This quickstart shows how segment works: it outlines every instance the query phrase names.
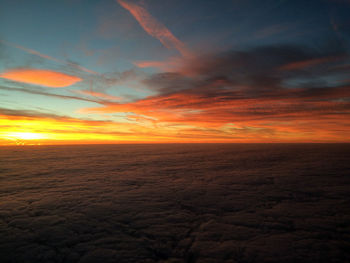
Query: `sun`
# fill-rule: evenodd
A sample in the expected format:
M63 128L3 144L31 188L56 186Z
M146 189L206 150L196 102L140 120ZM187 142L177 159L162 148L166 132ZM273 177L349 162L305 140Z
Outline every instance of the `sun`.
M22 140L35 140L44 139L47 137L44 135L39 133L25 132L11 132L13 133L9 133L5 136L8 138Z

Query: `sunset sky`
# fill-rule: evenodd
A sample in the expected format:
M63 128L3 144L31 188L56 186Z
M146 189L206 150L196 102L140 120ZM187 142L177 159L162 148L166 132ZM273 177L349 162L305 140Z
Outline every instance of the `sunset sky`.
M164 0L58 0L48 1L0 0L0 145L25 144L49 144L175 142L348 142L350 137L350 0L277 0L273 1L227 0L214 1Z

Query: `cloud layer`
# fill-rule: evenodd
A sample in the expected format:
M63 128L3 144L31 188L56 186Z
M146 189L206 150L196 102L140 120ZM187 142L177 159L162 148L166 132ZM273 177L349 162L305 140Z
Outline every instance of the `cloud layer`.
M289 262L350 262L349 241L349 187L350 153L349 144L335 145L236 144L232 145L185 144L171 145L117 145L85 146L3 147L0 152L1 174L0 201L0 257L3 262L67 263L116 262L268 262L272 263Z

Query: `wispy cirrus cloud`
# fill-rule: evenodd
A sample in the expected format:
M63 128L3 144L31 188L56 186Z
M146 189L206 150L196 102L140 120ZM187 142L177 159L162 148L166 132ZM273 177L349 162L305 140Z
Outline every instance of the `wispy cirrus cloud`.
M76 92L85 95L91 96L97 98L112 101L120 101L124 99L121 97L110 95L105 93L92 91L88 90L80 90Z
M168 62L160 61L135 61L134 64L135 65L140 68L146 68L150 67L159 68L165 70L169 68Z
M247 94L244 90L232 91L216 91L200 94L192 93L189 91L179 92L172 94L155 96L129 103L121 104L114 103L105 105L104 107L86 109L85 112L111 113L116 112L132 112L154 117L160 122L169 122L193 124L200 124L208 127L213 126L221 126L228 123L237 122L243 122L261 120L267 121L276 120L292 120L313 118L316 116L332 116L336 115L343 116L350 114L350 103L345 101L337 101L337 99L344 97L350 97L349 87L341 87L337 88L330 88L290 89L287 91L268 92L254 96Z
M42 69L21 68L17 69L13 69L0 73L0 78L2 78L13 81L43 86L54 88L65 87L69 86L77 82L81 81L81 78L60 72L50 70Z
M0 86L0 90L3 90L13 92L19 92L31 94L39 95L52 98L66 99L73 100L78 100L82 101L98 103L102 103L103 101L99 99L91 99L82 97L66 95L62 95L48 92L35 88L36 89L31 88L15 87L10 87Z
M61 116L56 114L40 112L35 110L21 110L4 108L0 107L0 115L10 117L37 117L46 118L59 119L68 118L65 116Z
M174 36L172 32L155 18L143 7L125 0L117 0L118 3L124 8L130 12L132 16L136 19L141 26L147 33L153 37L157 38L163 45L169 49L173 49L174 48L180 52L184 57L188 57L192 55L190 51L183 42L181 42L178 38Z
M146 68L150 67L160 69L161 71L170 72L175 72L180 69L185 59L177 57L173 57L165 61L151 61L153 60L147 61L137 61L133 62L133 64L140 68Z
M73 68L92 74L98 74L98 73L94 71L87 68L81 66L75 63L58 59L48 55L44 54L32 49L13 43L0 39L0 43L6 44L8 46L16 48L26 52L32 55L35 55L42 58L59 63L60 64L67 65Z

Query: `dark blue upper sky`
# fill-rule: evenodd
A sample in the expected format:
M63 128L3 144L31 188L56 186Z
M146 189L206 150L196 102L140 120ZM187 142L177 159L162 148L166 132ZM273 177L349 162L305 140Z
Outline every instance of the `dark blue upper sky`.
M166 26L174 35L193 49L209 52L230 49L244 49L261 45L278 44L298 44L318 47L329 41L340 41L345 42L349 37L350 26L348 17L349 9L349 1L312 0L304 1L289 0L273 1L230 1L226 0L216 1L190 1L178 0L174 1L151 0L142 2L148 11ZM115 1L73 1L37 1L1 0L0 36L3 40L30 48L55 57L62 57L87 66L98 71L109 71L124 70L131 67L133 60L141 60L162 59L177 53L161 46L161 43L150 36L141 28L132 16Z

